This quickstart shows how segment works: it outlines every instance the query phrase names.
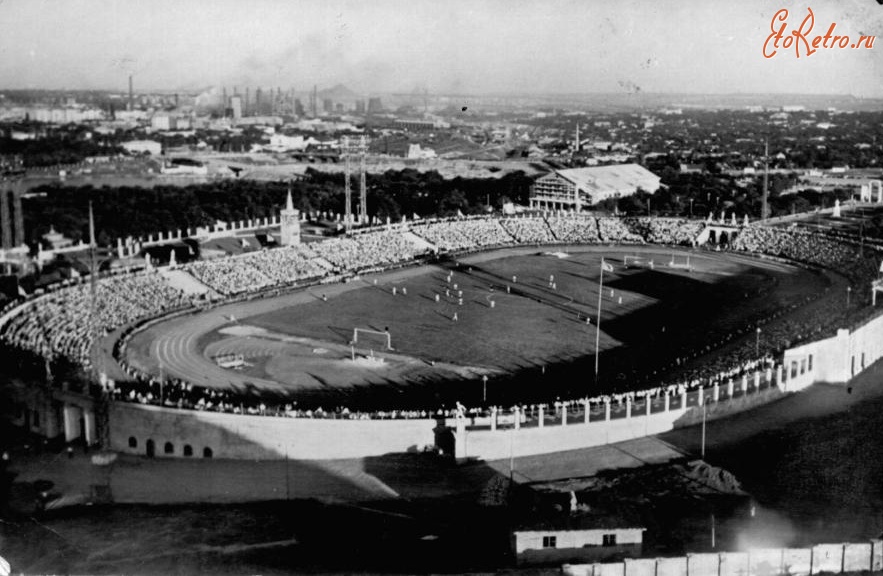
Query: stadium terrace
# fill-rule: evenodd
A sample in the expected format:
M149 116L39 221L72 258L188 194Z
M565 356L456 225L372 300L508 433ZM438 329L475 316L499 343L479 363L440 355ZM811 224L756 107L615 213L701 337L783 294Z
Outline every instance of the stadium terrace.
M442 252L457 255L506 247L567 245L645 245L695 247L710 222L663 218L596 217L583 214L547 213L520 217L500 218L481 217L421 220L377 228L321 242L279 248L185 265L181 268L219 295L220 300L198 299L172 287L158 270L142 270L106 276L98 281L98 338L117 333L113 355L128 377L114 381L102 376L101 388L111 403L153 406L169 410L313 420L384 420L469 419L495 428L504 411L515 426L543 425L547 409L561 422L582 418L588 423L601 414L607 418L619 409L630 415L641 406L649 418L657 402L685 409L705 403L705 389L714 390L713 401L721 394L747 393L753 382L755 390L780 386L789 378L788 353L797 345L807 345L836 332L844 318L829 306L809 318L798 318L787 327L765 333L762 347L726 352L703 370L679 375L676 380L647 382L643 389L588 398L550 399L545 403L520 404L505 408L497 406L425 406L366 411L344 406L299 408L296 398L211 388L181 379L143 372L126 362L126 350L131 336L146 325L177 314L197 312L223 303L276 294L329 282L339 282L369 272L425 263ZM10 306L0 314L0 338L9 345L50 359L65 357L88 370L93 367L95 342L89 329L91 308L87 282L56 286L44 294ZM798 230L745 224L729 228L727 242L713 249L786 260L800 265L835 270L856 286L867 286L877 277L880 252L877 246L861 246L849 239ZM870 307L863 306L852 320L865 321ZM871 301L864 288L855 295L857 302Z

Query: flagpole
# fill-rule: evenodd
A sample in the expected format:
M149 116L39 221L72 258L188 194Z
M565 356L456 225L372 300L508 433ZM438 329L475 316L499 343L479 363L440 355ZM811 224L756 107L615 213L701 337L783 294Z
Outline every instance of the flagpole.
M595 384L597 389L599 369L599 345L600 331L601 309L603 289L604 259L602 256L601 263L601 270L599 284L599 289L597 313L595 347Z

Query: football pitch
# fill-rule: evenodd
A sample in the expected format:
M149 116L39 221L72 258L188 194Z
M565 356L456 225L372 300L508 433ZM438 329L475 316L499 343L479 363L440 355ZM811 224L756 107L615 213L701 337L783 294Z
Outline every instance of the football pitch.
M250 365L236 372L224 370L229 376L253 382L271 381L307 397L329 395L348 405L375 406L460 401L517 401L584 394L588 390L635 388L639 380L670 365L673 359L721 340L826 286L826 277L795 267L733 254L666 250L658 248L592 248L557 252L539 249L487 253L416 268L358 278L344 287L315 287L299 292L300 297L249 315L245 312L201 335L198 345L205 358L241 353ZM605 273L600 291L600 262L603 255L614 271ZM594 382L595 337L600 353L598 384ZM601 330L596 333L599 292L601 296ZM684 263L689 253L691 270L669 266ZM393 349L386 349L387 333Z

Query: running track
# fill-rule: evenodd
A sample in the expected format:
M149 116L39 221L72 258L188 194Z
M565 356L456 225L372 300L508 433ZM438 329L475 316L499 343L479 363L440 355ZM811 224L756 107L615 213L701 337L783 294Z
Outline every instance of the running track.
M291 306L315 301L319 296L317 290L331 298L342 293L369 286L364 280L345 283L326 285L305 290L299 290L280 296L220 306L202 313L174 319L157 325L135 336L133 340L154 337L149 347L152 367L161 366L164 375L178 378L208 387L219 388L243 388L250 386L271 390L290 391L292 387L272 380L256 378L234 371L220 368L197 346L200 337L228 323L231 315L239 320ZM639 254L657 261L664 268L672 253L691 254L691 262L698 260L721 261L780 271L794 270L794 266L751 256L726 252L719 253L652 246L568 246L567 251L581 253L592 252L620 257L630 254ZM477 263L511 256L535 254L539 251L561 251L561 246L545 247L530 246L489 251L462 257L457 260L464 264ZM381 283L391 283L440 270L437 266L429 265L402 269L369 276ZM307 374L303 374L303 379L295 384L295 388L305 387L314 388L319 383Z

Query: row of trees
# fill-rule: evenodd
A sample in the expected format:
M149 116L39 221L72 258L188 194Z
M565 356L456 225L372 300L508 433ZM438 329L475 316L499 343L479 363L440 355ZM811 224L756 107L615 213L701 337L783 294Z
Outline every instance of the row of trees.
M103 140L80 139L64 134L59 133L32 140L17 140L10 137L0 137L0 155L20 155L25 167L31 167L52 166L62 164L74 164L84 161L87 157L120 154L125 151L116 144L107 142Z
M344 208L343 175L308 170L305 178L292 183L245 180L230 180L187 186L158 186L151 188L42 185L32 190L33 194L24 199L25 228L30 242L35 242L52 227L74 240L85 239L88 234L88 202L92 200L99 244L109 245L115 237L141 236L162 231L210 225L217 222L274 216L284 203L287 190L291 188L296 208L308 213L323 212L342 215ZM408 169L367 176L369 215L397 221L403 217L481 213L510 201L526 205L532 180L521 172L509 173L498 179L444 178L438 173ZM353 207L358 206L358 186L354 185Z
M616 211L629 215L659 215L693 217L702 217L712 213L716 216L722 211L737 213L740 217L746 214L753 219L760 218L762 210L763 185L762 177L747 183L735 177L724 175L689 173L680 173L674 170L667 169L662 172L662 187L653 194L640 190L635 195L604 201L597 208L612 212ZM852 191L843 187L828 191L808 189L795 192L790 191L799 181L795 174L776 174L769 175L769 207L771 216L777 216L810 211L819 208L832 207L837 199L843 201L852 198Z
M119 187L66 187L55 184L39 186L24 201L25 225L30 242L34 242L49 230L50 226L75 240L84 239L88 233L88 201L93 200L99 243L109 245L115 237L141 236L162 231L211 225L217 222L267 217L277 214L290 186L296 207L306 213L344 214L343 175L309 169L305 178L292 183L231 180L185 186L157 186L153 188ZM407 169L367 175L368 215L398 221L404 216L444 216L478 214L500 209L505 202L527 206L532 179L521 172L508 173L497 179L460 178L446 179L437 172L422 172ZM702 217L724 211L755 219L761 216L762 180L746 183L726 175L684 174L672 170L663 172L663 187L654 193L639 191L634 195L602 202L596 208L603 211L634 215L661 215ZM775 174L770 177L770 209L773 216L812 210L817 207L828 207L851 196L850 190L786 192L797 182L794 176ZM358 185L353 183L353 207L358 206Z

